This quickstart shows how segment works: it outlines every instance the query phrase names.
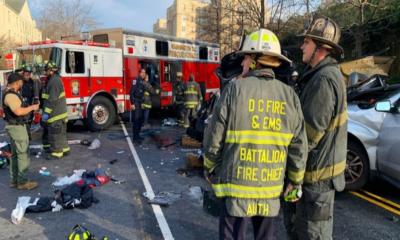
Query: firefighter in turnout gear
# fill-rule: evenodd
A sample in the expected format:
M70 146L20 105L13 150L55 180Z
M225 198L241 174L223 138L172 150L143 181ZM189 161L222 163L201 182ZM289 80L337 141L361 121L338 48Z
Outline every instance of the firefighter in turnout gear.
M43 148L49 147L48 149L49 155L46 159L58 159L69 154L70 150L67 139L67 117L68 119L66 101L64 88L60 77L58 74L58 67L53 62L49 61L45 67L46 74L48 78L47 84L42 94L42 99L44 99L42 114L42 120L47 129L48 135L43 137Z
M182 81L182 73L177 71L176 76L176 80L173 87L174 104L176 105L178 120L177 120L180 127L184 127L185 107L184 103L185 99L184 93L185 91L185 85Z
M26 125L29 121L30 115L31 112L39 109L39 104L29 105L24 101L20 92L23 85L23 77L13 72L8 78L7 88L5 89L2 101L3 103L6 124L5 129L7 132L10 140L12 155L10 161L10 187L25 190L29 190L37 187L37 183L32 181L28 181L26 176L30 163L28 151L29 143L29 138L27 132Z
M334 21L325 17L315 17L303 35L304 39L301 49L303 53L302 60L307 66L299 82L300 99L305 120L308 142L308 156L303 188L303 197L296 206L295 223L295 228L288 228L297 232L297 236L289 231L292 239L332 239L334 201L335 191L342 191L345 186L344 170L346 166L347 132L347 121L346 88L344 80L336 60L330 55L343 53L342 49L338 44L340 37L340 28Z
M143 84L144 90L144 94L142 106L143 112L143 128L149 128L149 124L148 122L150 111L152 107L152 100L151 95L154 95L158 93L158 89L154 89L150 83L148 74L146 74L146 76L144 79Z
M191 74L189 78L189 80L186 84L184 93L185 101L185 103L184 128L188 128L190 125L190 121L194 118L196 118L197 110L198 106L201 106L202 100L202 95L199 84L194 80L194 76Z
M224 89L219 100L214 109L212 117L206 129L203 143L205 154L204 164L206 177L211 183L216 196L222 200L223 204L219 227L220 239L245 239L247 224L253 224L255 239L274 239L274 222L280 208L280 203L279 199L282 193L286 196L293 191L301 189L306 161L307 153L307 141L304 121L299 98L292 88L275 78L273 69L277 67L284 61L290 63L289 59L282 55L279 41L274 33L265 29L261 29L245 37L243 45L237 53L244 54L242 78L230 82ZM284 188L285 170L289 184ZM299 197L295 197L292 201L297 201Z

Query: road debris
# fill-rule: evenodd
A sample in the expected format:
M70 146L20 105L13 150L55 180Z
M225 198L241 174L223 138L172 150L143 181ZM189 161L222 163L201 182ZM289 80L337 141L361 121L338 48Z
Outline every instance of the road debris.
M189 189L188 194L189 198L193 200L194 201L198 202L200 204L204 203L203 202L203 191L201 187L197 186L191 186Z
M71 184L78 181L82 179L82 174L87 171L84 169L80 169L78 170L74 170L73 173L74 171L73 175L69 176L59 177L56 181L51 184L56 187L60 187L62 186Z
M168 119L164 119L162 122L162 126L177 126L178 124L177 120L174 118L166 118Z
M179 193L170 192L162 191L164 192L159 192L157 195L153 196L148 196L150 195L146 192L143 193L143 196L148 199L148 203L150 204L154 204L167 207L168 206L172 204L176 201L182 197L183 196Z
M113 177L111 177L110 180L116 184L123 184L127 182L124 180L120 180L116 179Z
M92 150L97 149L101 146L101 144L100 140L96 138L96 139L93 140L88 148L88 149Z
M15 208L12 212L11 215L11 220L13 224L20 224L22 221L23 217L25 214L26 210L29 206L36 205L39 199L40 198L36 198L31 204L31 197L27 196L21 196L23 197L19 197Z
M39 173L43 176L50 176L51 174L50 172L46 167L42 167L39 171Z
M119 159L114 159L110 161L109 160L109 164L113 164L112 165L116 163L118 160Z
M187 153L186 156L186 167L190 169L191 168L203 168L203 163L204 161L202 155L200 155L192 153Z
M196 140L197 139L191 138L191 137L187 135L183 135L181 140L181 144L183 147L194 148L201 148L202 144L201 142Z

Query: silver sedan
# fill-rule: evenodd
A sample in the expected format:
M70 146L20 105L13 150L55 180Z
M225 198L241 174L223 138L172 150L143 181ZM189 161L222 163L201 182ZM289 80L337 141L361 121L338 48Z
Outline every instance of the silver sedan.
M364 186L371 176L379 176L385 179L400 188L400 89L392 89L388 91L373 93L359 100L353 101L348 104L349 121L348 122L348 140L347 163L345 175L346 177L346 189L351 190L359 189Z

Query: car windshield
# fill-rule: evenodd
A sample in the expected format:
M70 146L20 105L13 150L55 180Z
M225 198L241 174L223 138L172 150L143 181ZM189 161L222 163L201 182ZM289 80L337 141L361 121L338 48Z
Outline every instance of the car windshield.
M21 49L17 50L17 66L28 65L38 69L36 70L42 69L47 62L51 60L52 61L58 66L60 66L61 60L61 53L62 53L60 48L50 47L52 48L47 48L25 49Z

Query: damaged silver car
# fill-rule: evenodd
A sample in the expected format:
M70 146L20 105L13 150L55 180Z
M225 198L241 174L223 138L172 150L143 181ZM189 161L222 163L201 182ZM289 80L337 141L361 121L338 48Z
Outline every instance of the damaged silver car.
M382 76L373 76L361 85L351 88L348 92L348 112L349 116L348 127L348 139L347 164L345 172L346 182L346 189L350 190L354 190L362 188L372 176L378 176L385 179L394 185L400 188L400 84L392 85L387 85ZM365 84L370 84L367 88Z

